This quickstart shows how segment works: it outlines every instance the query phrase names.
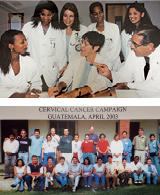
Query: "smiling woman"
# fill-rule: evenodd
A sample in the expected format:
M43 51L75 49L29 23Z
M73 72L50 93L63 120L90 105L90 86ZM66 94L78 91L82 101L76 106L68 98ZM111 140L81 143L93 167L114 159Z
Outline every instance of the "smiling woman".
M37 66L34 60L31 59L26 52L28 43L27 45L26 39L22 31L12 30L8 30L1 36L0 47L0 92L1 90L0 97L4 98L9 97L15 98L17 97L21 98L32 97L38 97L37 92L41 92L41 82L40 77ZM35 93L35 95L30 95L31 91Z

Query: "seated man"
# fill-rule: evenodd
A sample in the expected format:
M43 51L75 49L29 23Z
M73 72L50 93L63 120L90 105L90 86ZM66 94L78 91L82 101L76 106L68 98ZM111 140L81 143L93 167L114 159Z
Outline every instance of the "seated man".
M72 190L74 191L72 192L75 192L77 187L79 183L79 181L81 177L81 164L76 162L78 161L77 158L78 157L73 157L72 159L72 163L69 164L69 177L71 180L73 186Z
M98 74L95 66L93 66L93 62L104 63L108 65L111 64L102 58L97 52L99 52L104 43L105 39L104 35L98 33L98 32L91 31L86 33L82 36L83 41L81 45L81 56L74 58L69 64L66 70L57 87L50 87L48 91L48 97L57 95L65 88L69 88L70 86L71 91L63 94L58 97L65 98L63 97L73 98L85 95L86 94L94 93L105 89L110 85L110 81L106 78Z
M149 25L145 25L138 28L133 35L131 41L132 42L131 49L134 51L131 51L127 59L125 64L118 72L112 71L110 71L107 65L102 64L97 66L100 75L102 75L106 77L112 82L113 86L117 83L121 83L116 86L119 88L123 88L128 87L132 89L137 89L155 92L160 89L160 68L159 63L160 65L160 30L155 26Z
M111 188L110 187L110 180L112 180L112 184L113 188L116 188L117 178L117 173L116 175L117 167L117 166L115 162L112 162L112 157L113 159L112 155L108 155L107 157L108 161L105 165L106 165L106 177L105 175L107 184L107 189Z
M128 163L127 162L126 158L123 158L122 161L122 163L118 165L118 170L120 182L121 187L122 187L126 186L124 185L129 186L128 182L130 177L131 167L130 169L130 164Z
M69 170L68 165L65 161L65 158L64 157L60 157L60 163L56 165L55 170L56 180L61 182L63 188L62 189L63 192L68 186L67 185L67 178Z
M144 169L143 164L139 162L139 156L135 156L134 159L134 161L130 163L131 172L133 173L134 180L134 184L136 185L140 184L138 185L142 185L143 175Z
M152 176L153 180L153 184L156 184L157 178L157 171L155 166L151 164L153 163L152 162L151 158L149 158L147 159L147 163L148 164L144 165L144 172L147 178L147 184L150 184L151 182L150 180Z
M28 191L31 191L32 190L31 183L32 185L32 181L38 181L38 182L42 181L44 177L43 176L43 168L42 164L38 162L38 159L36 155L33 155L32 157L32 161L29 165L28 163L27 170L27 175L25 176L25 180L27 184L28 188Z
M4 140L4 144L3 148L5 153L5 175L4 179L7 179L11 177L12 178L14 178L14 173L13 168L16 164L16 154L18 151L19 147L19 143L16 139L15 141L15 137L14 133L11 133L9 137L10 138L5 141ZM10 169L11 167L11 171L10 173Z

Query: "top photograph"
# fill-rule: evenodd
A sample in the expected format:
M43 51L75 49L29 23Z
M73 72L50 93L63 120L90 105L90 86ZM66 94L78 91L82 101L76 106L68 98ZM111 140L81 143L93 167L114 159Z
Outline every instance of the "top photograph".
M6 0L0 2L0 98L160 98L160 16L159 12L160 8L160 1L78 1L51 1L47 0L39 1L28 1Z

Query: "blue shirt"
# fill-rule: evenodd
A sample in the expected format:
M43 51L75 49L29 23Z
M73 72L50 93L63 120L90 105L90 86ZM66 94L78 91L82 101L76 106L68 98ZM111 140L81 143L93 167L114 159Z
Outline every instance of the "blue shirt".
M153 153L158 151L158 145L160 145L158 141L155 140L154 142L150 141L148 144L149 149L150 153Z
M130 155L128 156L132 156L132 151L131 153L132 149L132 143L130 139L126 138L125 142L122 138L121 140L123 144L123 153L127 153Z
M45 139L39 136L39 138L34 137L36 136L32 136L30 137L31 141L31 145L29 153L31 153L33 155L40 156L41 154L42 147L42 143L43 143Z
M83 165L82 166L81 170L82 169L85 171L83 172L89 174L91 169L93 170L93 165L91 163L89 166Z
M153 168L148 166L148 172L153 172L152 169Z

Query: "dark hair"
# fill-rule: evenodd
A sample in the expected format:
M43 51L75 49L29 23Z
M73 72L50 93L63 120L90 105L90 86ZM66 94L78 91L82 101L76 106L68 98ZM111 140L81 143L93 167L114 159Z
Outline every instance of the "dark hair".
M90 31L86 33L82 36L82 39L87 40L92 47L93 49L95 46L99 46L98 50L95 52L99 52L105 41L105 37L104 35L99 33L95 31Z
M96 7L100 7L100 8L102 11L103 13L103 7L101 3L99 2L95 2L91 4L89 8L90 14L93 14L95 6Z
M14 132L11 132L9 136L9 138L12 134L15 138L15 136Z
M97 163L99 159L102 160L102 157L97 157Z
M116 137L120 135L118 134L117 132L114 136L114 140L115 138Z
M89 134L85 134L85 138L87 136L89 136Z
M126 133L127 136L127 131L123 131L122 134L125 133Z
M155 135L154 134L150 134L150 139L153 135L155 138Z
M47 134L46 136L46 140L48 136L51 137L51 134Z
M92 164L91 163L90 159L89 159L87 156L84 160L83 164L85 165L85 160L88 160L88 165Z
M157 27L153 25L144 25L139 27L138 27L135 32L135 34L136 34L143 37L143 40L141 42L142 45L146 46L150 43L153 43L154 44L154 48L158 47L160 44L160 29ZM141 127L140 129L142 129Z
M153 161L152 160L151 158L148 158L147 161L149 160Z
M35 155L32 155L32 158L37 158L37 159L39 158Z
M150 24L151 25L152 23L149 15L147 11L142 4L135 2L129 6L127 10L124 23L124 27L122 28L124 28L126 33L128 34L132 34L133 30L134 32L136 28L136 25L131 22L129 18L129 11L131 8L135 8L136 10L142 14L144 11L144 17L141 17L141 20L139 26L146 24Z
M112 155L108 155L107 158L108 160L109 157L112 158L114 157Z
M74 137L76 136L80 137L79 136L78 134L75 134Z
M52 159L52 162L54 160L52 156L50 156L47 158L47 162L49 159Z
M77 160L78 162L78 160L76 156L73 156L72 159L72 161L75 157Z
M18 162L21 161L22 161L22 166L24 166L25 165L23 159L17 159L16 163L16 167L18 167Z
M60 29L65 29L68 27L64 24L63 20L64 12L67 10L69 10L73 12L74 14L74 21L71 27L72 29L73 30L80 31L80 24L79 15L76 5L73 3L66 3L63 7L60 14Z
M138 132L139 131L141 131L139 130L144 131L144 129L143 128L139 128Z
M39 129L35 129L34 133L37 132L41 133L40 132L40 130Z
M11 61L12 58L11 53L11 49L9 48L9 44L14 44L14 40L16 35L23 35L23 32L18 30L9 30L5 31L1 37L0 44L0 68L4 75L7 75L5 74L9 73L9 68ZM28 55L27 51L23 56L24 56Z
M122 161L126 160L127 162L127 159L126 158L122 158Z
M104 138L106 138L106 135L103 133L102 132L99 136L99 140L103 134Z
M137 158L138 158L139 161L139 156L135 156L134 159Z
M65 157L60 157L60 161L61 159L65 160Z
M51 23L51 24L53 28L57 29L59 28L58 21L58 9L55 3L52 1L46 0L48 1L40 1L37 5L35 9L34 14L31 19L33 22L32 24L35 29L37 27L39 22L41 21L40 14L43 9L45 9L50 11L55 14L54 15L52 18Z

